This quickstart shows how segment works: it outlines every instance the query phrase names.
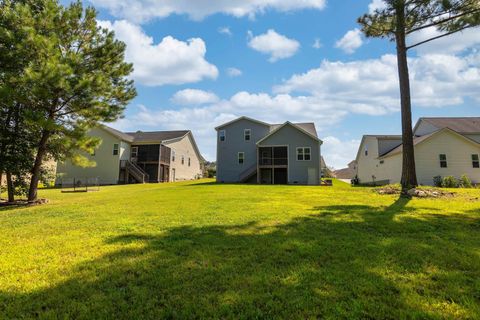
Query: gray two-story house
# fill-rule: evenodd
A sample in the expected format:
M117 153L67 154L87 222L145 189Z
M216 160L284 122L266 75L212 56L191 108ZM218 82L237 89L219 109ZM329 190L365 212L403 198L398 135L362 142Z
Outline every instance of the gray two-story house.
M246 117L241 117L215 128L217 132L217 182L233 183L242 182L265 184L291 184L318 185L320 181L320 171L321 148L322 141L318 138L314 123L296 123L286 122L282 124L270 124Z

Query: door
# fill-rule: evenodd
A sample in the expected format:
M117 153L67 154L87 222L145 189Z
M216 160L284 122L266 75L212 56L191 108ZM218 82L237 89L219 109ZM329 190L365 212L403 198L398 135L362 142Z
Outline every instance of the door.
M319 183L319 181L316 181L317 177L317 173L316 168L308 168L308 185L315 185Z

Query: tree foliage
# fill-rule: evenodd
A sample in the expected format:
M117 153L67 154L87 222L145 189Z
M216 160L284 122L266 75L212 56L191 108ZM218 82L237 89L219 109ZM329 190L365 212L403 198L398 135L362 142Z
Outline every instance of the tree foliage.
M101 28L97 25L95 9L91 7L84 9L80 0L64 7L56 0L7 1L0 1L2 12L0 16L0 43L9 45L0 45L0 62L9 61L11 65L18 67L5 71L5 80L0 83L3 97L8 101L7 108L20 103L25 113L24 127L35 135L35 158L31 166L31 181L28 200L36 199L36 189L40 176L42 163L46 157L52 157L57 160L72 159L84 165L86 158L81 156L81 151L92 152L100 141L85 134L88 130L102 122L112 122L120 117L129 101L135 97L136 93L133 83L128 77L133 69L132 65L124 62L125 44L115 39L113 32Z

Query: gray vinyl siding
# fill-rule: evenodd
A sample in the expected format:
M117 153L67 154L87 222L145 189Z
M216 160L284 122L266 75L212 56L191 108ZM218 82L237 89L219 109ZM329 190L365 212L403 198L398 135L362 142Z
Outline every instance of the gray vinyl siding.
M288 180L289 184L308 184L308 169L315 170L314 181L315 179L315 184L319 184L320 180L320 143L308 135L302 132L290 125L286 125L277 131L272 135L260 143L259 146L288 146ZM311 147L311 160L307 161L297 161L296 150L299 147Z
M249 168L256 165L257 158L256 143L269 133L269 127L246 119L242 119L226 126L218 128L217 133L217 182L239 182L239 178L242 173ZM251 138L249 142L244 140L244 129L251 129ZM238 153L243 151L245 156L243 165L238 163ZM224 129L226 133L226 141L219 141L219 132Z

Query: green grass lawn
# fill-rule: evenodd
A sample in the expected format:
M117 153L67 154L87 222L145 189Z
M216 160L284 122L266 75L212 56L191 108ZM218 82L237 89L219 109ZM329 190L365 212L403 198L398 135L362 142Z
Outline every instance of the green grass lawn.
M379 196L369 188L352 188L340 182L333 187L232 185L217 185L208 180L194 182L103 187L99 192L63 194L58 190L42 190L39 196L51 199L48 205L13 209L0 209L0 319L23 318L131 319L190 318L364 318L386 319L423 318L480 319L480 190L460 191L455 199L400 199L396 196Z

